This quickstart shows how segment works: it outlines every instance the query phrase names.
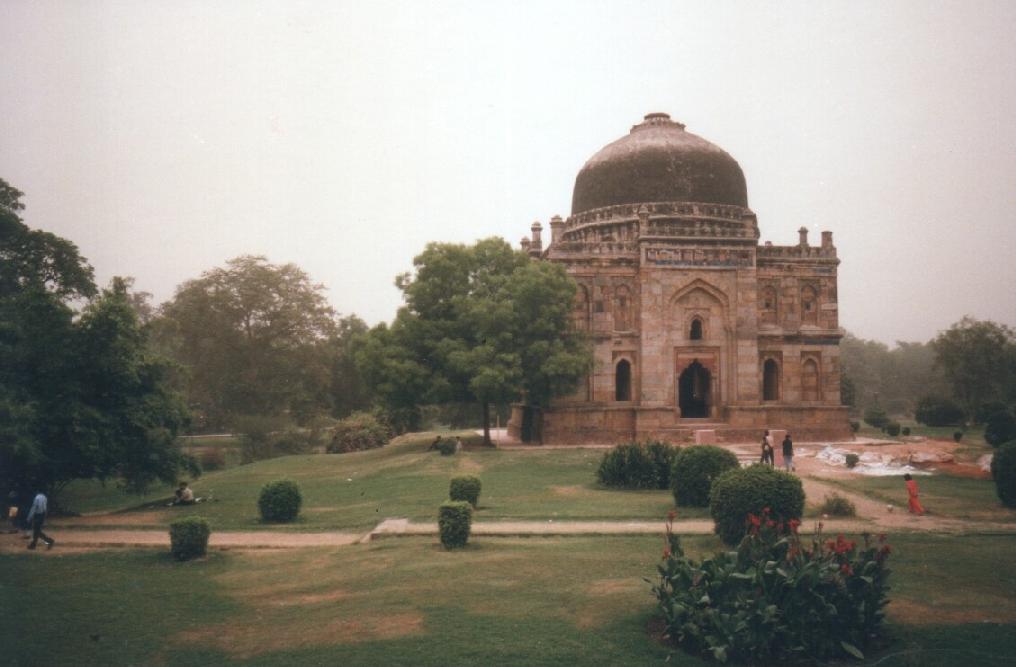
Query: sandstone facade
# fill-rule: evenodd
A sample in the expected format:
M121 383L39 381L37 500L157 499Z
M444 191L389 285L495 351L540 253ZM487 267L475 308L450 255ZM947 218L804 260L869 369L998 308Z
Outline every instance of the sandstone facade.
M756 216L747 206L746 190L739 166L728 154L661 114L650 114L630 134L600 150L577 176L571 217L550 219L550 241L544 248L541 223L535 223L522 245L532 256L564 264L578 285L573 325L590 336L594 347L595 368L576 393L542 408L515 406L509 428L515 437L558 443L607 443L650 438L687 443L698 429L715 430L719 441L754 441L765 428L789 430L797 440L851 437L845 407L841 407L837 278L838 259L831 232L822 232L820 245L811 245L804 227L795 246L760 245Z

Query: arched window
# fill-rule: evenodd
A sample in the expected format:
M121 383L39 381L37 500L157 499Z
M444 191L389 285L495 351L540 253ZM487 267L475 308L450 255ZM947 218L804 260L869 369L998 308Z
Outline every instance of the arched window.
M614 327L616 331L627 331L631 330L631 300L629 288L621 284L615 291L614 308Z
M587 331L589 328L589 296L587 288L583 285L579 285L575 295L573 315L573 325L576 331Z
M779 400L779 367L776 361L772 359L768 359L764 362L763 369L763 401L775 401Z
M763 324L776 324L778 320L778 310L777 293L774 287L769 286L763 289L760 300L761 320Z
M808 284L801 289L801 321L805 324L817 324L818 318L818 302L816 289Z
M617 363L615 370L615 401L631 401L631 365L629 361L623 359Z
M701 319L696 317L692 321L690 326L689 339L692 340L701 340L703 337L703 328Z
M820 381L818 363L812 358L806 358L802 365L802 400L808 402L812 402L821 400L820 391Z

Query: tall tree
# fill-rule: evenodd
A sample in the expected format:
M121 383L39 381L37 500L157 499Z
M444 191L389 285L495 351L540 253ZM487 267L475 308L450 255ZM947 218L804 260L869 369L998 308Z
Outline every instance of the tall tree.
M931 343L935 353L937 363L943 368L955 395L965 409L968 416L980 415L982 406L991 401L1016 402L1016 333L1008 326L991 321L981 321L968 316L955 323L947 330L940 333Z
M77 318L70 301L96 294L91 269L70 241L26 227L14 212L21 209L5 199L0 211L0 343L0 477L1 488L28 492L32 487L57 492L69 481L80 478L118 479L134 490L141 490L156 478L172 481L180 468L192 463L175 447L175 432L187 417L181 401L166 388L163 362L149 354L146 337L129 305L126 284L119 280L90 302Z
M473 246L431 243L414 261L415 276L401 275L396 282L405 294L406 306L400 310L392 327L375 327L358 356L358 364L370 384L390 408L406 410L424 403L475 402L480 406L485 442L489 443L489 404L505 402L524 396L532 403L545 405L550 398L572 390L577 379L589 370L590 354L582 339L568 329L575 284L559 265L531 261L499 238L480 240Z
M161 307L161 321L156 324L164 345L189 372L189 393L192 403L215 427L227 425L239 415L279 415L288 413L299 420L329 408L328 388L332 380L332 367L321 347L336 333L335 314L324 297L324 286L312 283L307 274L294 264L273 265L263 256L240 256L179 287L173 299Z

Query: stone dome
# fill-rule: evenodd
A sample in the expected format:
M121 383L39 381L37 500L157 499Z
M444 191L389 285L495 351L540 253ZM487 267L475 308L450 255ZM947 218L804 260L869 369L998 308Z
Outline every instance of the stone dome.
M588 160L576 177L572 205L572 214L610 205L672 201L724 204L748 207L745 178L738 163L727 153L717 146L685 130L683 124L671 120L667 113L651 113L627 135L606 146Z

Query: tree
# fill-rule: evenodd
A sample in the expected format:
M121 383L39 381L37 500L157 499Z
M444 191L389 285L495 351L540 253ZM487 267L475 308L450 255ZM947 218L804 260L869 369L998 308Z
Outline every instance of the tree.
M373 329L357 353L358 368L387 409L407 412L427 403L476 402L480 408L485 440L489 444L489 410L491 403L502 403L525 396L531 404L546 405L550 398L573 390L576 380L588 371L591 356L583 341L569 330L575 284L558 264L531 261L522 253L514 251L501 239L494 238L479 241L473 246L431 243L414 261L416 274L398 276L396 284L403 290L406 303L391 326L380 326Z
M157 327L164 345L187 370L190 401L214 427L226 426L239 415L291 415L301 420L328 409L332 369L325 345L336 332L334 312L325 299L323 286L312 283L306 273L293 264L272 265L262 256L240 256L179 287L173 299L162 306Z
M931 343L935 353L937 364L943 369L955 395L964 408L967 416L975 416L982 413L981 406L1002 396L1010 403L1016 401L1016 335L1008 326L990 321L980 321L968 316L955 323L947 330L939 334Z

